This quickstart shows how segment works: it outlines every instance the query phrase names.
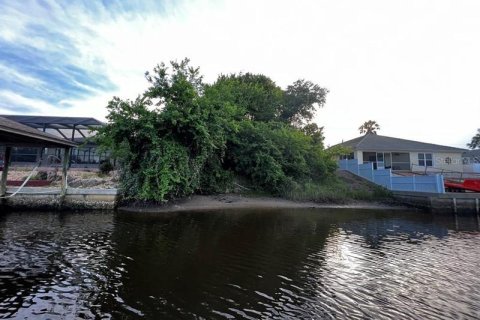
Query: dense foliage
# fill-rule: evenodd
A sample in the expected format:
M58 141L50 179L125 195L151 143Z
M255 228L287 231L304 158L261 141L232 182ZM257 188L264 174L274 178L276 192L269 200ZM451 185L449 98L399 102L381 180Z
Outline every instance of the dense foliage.
M195 193L208 193L229 191L236 177L245 179L256 189L278 194L307 181L321 181L335 170L336 164L324 149L322 128L311 122L316 108L324 105L327 90L308 81L300 80L283 90L266 76L247 73L243 74L221 75L214 84L204 84L198 68L191 68L186 59L179 63L171 61L171 67L161 64L154 68L153 73L145 73L150 87L134 101L113 98L108 105L108 124L100 130L97 136L100 143L111 151L120 164L122 190L125 199L164 201Z
M467 146L471 149L473 149L480 148L480 129L477 129L477 134L474 136L472 138L470 143L467 143Z
M359 130L360 134L369 134L369 133L373 134L377 134L377 131L380 130L380 126L376 121L372 120L369 120L365 122L359 127Z

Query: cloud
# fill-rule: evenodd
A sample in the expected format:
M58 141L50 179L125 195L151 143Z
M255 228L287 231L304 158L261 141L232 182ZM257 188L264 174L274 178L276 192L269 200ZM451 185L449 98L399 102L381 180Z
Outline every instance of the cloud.
M45 83L41 80L28 75L24 74L12 67L10 67L6 65L0 64L0 74L2 74L2 78L7 79L11 82L14 83L36 87L41 86L45 86Z
M218 74L243 71L262 73L269 76L284 87L299 78L305 78L330 89L325 108L317 112L316 122L325 127L327 145L355 137L360 124L368 119L376 120L382 127L380 134L464 147L465 138L475 134L480 114L480 97L477 93L480 85L480 46L477 40L480 35L480 22L474 13L480 9L480 3L473 1L460 2L415 0L395 1L260 1L153 1L66 2L53 0L18 2L0 0L0 66L1 112L58 113L76 116L94 115L101 120L105 115L107 102L113 95L133 99L147 87L143 74L158 63L188 57L199 66L207 81L214 81ZM23 109L11 110L16 102Z
M0 90L0 112L5 113L12 113L23 112L28 110L28 113L57 115L59 114L66 115L66 110L59 109L57 106L53 105L41 100L30 98L23 96L11 91L5 90Z

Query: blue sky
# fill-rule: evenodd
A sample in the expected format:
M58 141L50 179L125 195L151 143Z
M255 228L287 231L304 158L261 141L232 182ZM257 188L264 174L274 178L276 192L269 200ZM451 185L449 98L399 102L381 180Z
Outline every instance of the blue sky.
M106 1L102 2L90 1L5 1L1 0L0 23L3 27L0 33L0 74L0 108L3 113L33 113L38 114L57 111L63 114L75 113L79 112L75 106L92 97L105 92L113 93L119 89L115 78L108 74L108 57L95 52L95 45L106 40L99 38L95 23L102 21L109 23L121 17L127 18L147 12L161 15L164 10L161 2L147 2L131 5L129 1ZM94 108L102 108L101 104Z
M435 143L464 147L480 125L480 18L480 1L412 0L386 1L382 0L290 1L272 0L214 1L202 0L180 1L0 1L0 113L105 117L107 101L115 95L124 98L134 98L147 87L143 72L153 68L157 63L189 57L194 65L200 66L207 81L213 81L219 73L240 72L256 72L266 74L283 87L300 78L306 78L330 89L325 108L318 111L315 121L325 128L327 145L356 137L361 123L372 118L381 124L380 134Z

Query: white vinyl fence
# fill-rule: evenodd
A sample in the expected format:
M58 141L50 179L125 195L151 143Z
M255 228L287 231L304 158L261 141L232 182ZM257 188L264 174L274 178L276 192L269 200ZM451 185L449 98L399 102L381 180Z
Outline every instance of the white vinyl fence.
M439 174L425 176L421 175L403 176L392 174L391 169L381 169L373 170L373 163L358 164L358 160L354 159L346 160L339 160L339 169L348 171L393 191L413 191L420 192L445 193L443 176Z

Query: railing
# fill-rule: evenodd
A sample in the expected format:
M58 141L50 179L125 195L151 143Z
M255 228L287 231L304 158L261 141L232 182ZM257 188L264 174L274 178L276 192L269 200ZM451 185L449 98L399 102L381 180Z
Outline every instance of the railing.
M449 179L454 180L462 180L466 178L473 178L480 179L480 164L476 164L464 165L464 169L466 169L469 171L462 171L464 172L450 170L442 168L432 167L426 167L417 165L412 163L411 166L411 171L414 173L425 175L440 174Z
M370 181L393 191L411 191L422 192L445 193L443 177L441 174L429 175L423 175L399 176L392 173L391 169L380 169L374 170L372 163L358 164L358 160L354 159L349 160L339 160L339 169L348 171L354 174L362 177Z

